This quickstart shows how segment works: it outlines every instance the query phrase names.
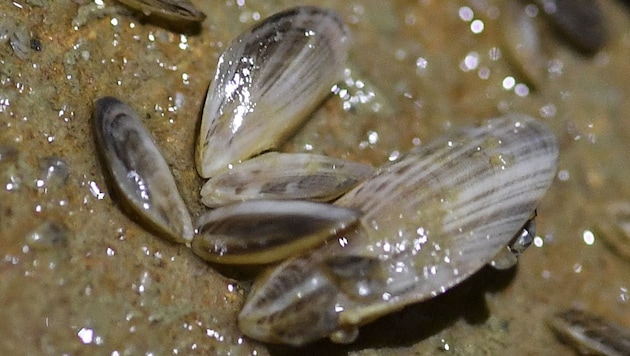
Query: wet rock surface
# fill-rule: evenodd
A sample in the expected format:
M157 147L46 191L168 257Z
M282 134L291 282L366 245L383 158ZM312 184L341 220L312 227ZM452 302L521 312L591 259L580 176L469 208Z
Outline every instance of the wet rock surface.
M335 354L386 355L449 352L468 354L514 352L534 354L569 352L545 325L546 316L555 311L579 306L622 325L630 326L630 303L627 246L613 246L628 239L600 237L603 210L630 200L627 153L630 149L630 105L627 101L630 46L630 18L627 7L616 1L600 2L602 15L606 20L607 43L591 57L582 56L553 37L545 37L546 71L532 89L506 54L499 2L319 1L312 3L337 9L352 31L351 57L354 88L363 79L375 89L361 100L340 88L282 150L322 153L377 166L452 129L507 112L524 112L547 123L560 141L560 167L555 182L539 208L535 244L521 256L517 269L500 273L484 270L452 292L364 327L356 343L344 347L321 341L302 350L263 345L240 334L235 321L249 283L237 273L220 273L186 249L159 239L126 217L113 202L99 167L89 121L94 98L113 94L132 104L163 152L189 210L196 218L204 209L198 200L202 182L194 170L193 149L200 110L220 52L233 38L259 20L299 2L234 1L218 2L191 1L206 16L197 35L186 35L146 22L115 2L55 1L14 1L0 4L0 185L0 336L0 353L203 354L286 354L309 351ZM49 238L42 240L32 237L40 231Z

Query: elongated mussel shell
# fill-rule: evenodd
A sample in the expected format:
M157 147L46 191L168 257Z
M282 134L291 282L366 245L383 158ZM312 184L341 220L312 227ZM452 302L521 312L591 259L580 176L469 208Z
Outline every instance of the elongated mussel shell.
M172 241L183 243L190 241L193 235L192 221L188 211L177 189L176 184L168 166L152 138L135 112L127 105L114 97L104 97L96 100L93 116L93 126L97 149L103 161L102 167L107 176L109 185L114 191L122 206L149 229L156 232Z
M348 31L336 12L314 7L298 7L273 15L233 40L219 59L216 75L209 88L203 111L196 151L197 170L202 177L208 178L231 163L235 163L276 147L297 129L308 115L330 92L332 85L341 78L348 50Z
M548 323L555 333L563 340L569 343L582 354L593 355L620 356L630 355L630 329L624 327L613 322L581 310L574 309L570 309L553 314L548 320Z
M360 216L359 211L316 202L299 201L258 200L239 203L215 209L200 217L197 226L197 233L193 239L192 250L207 261L225 264L260 264L273 262L304 251L320 244L325 240L356 223Z
M597 222L595 229L598 235L610 250L625 260L630 262L630 201L618 201L607 204L596 220Z
M544 12L549 18L551 23L564 38L578 50L586 54L593 55L606 45L607 35L605 25L606 23L604 15L597 0L555 0L551 1L541 0L537 0Z
M186 33L195 33L199 31L201 22L206 18L205 14L199 10L188 0L116 0L124 5L140 13L143 17L173 30Z
M449 134L412 151L395 163L384 167L373 176L339 199L335 205L361 210L364 214L357 226L312 252L286 261L268 274L256 281L239 316L239 327L247 335L261 341L299 345L327 336L337 342L352 342L357 335L359 326L413 303L419 302L442 293L477 271L507 245L531 217L537 204L551 183L555 174L558 151L556 139L546 126L527 116L512 115L487 121L484 125Z
M507 1L501 3L501 12L502 16L501 25L501 33L503 37L503 47L509 59L524 78L530 85L539 86L543 84L547 74L547 67L549 50L545 45L544 38L541 34L540 19L531 16L527 13L525 5L522 1Z
M329 201L346 192L372 174L374 170L371 166L322 155L299 153L294 154L270 152L245 161L225 170L208 180L201 191L202 203L209 207L215 207L235 202L259 199L272 200L276 199L289 200L300 200Z

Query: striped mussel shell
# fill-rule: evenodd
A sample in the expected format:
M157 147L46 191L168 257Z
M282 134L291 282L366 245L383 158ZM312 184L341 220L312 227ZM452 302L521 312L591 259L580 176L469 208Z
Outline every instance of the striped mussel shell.
M255 200L220 207L210 211L201 216L197 224L197 232L192 243L193 252L209 262L225 264L262 264L274 262L305 251L321 244L326 240L356 223L360 216L360 212L354 209L334 206L322 203L293 200Z
M93 117L93 128L97 150L102 159L102 166L108 184L122 208L148 229L174 242L185 243L191 241L194 232L190 215L177 188L175 181L167 164L153 139L133 109L118 99L111 97L102 97L95 102Z
M206 17L204 13L196 8L190 1L186 0L118 0L118 2L135 11L142 19L173 31L189 34L194 34L199 32L201 28L201 24Z
M331 93L331 88L335 82L341 79L349 47L348 30L337 13L331 10L307 6L293 8L273 15L242 34L231 42L219 59L215 77L209 88L204 106L196 150L196 166L200 175L206 179L228 166L274 148L288 138L325 97Z
M385 166L374 175L339 199L334 205L360 210L363 214L358 224L313 251L286 261L256 281L239 316L239 326L243 333L260 341L301 345L327 336L336 342L352 342L358 334L358 327L391 312L438 295L464 280L487 263L518 234L532 216L537 205L552 182L556 169L558 150L556 138L544 124L524 115L508 115L487 121L482 125L450 133L424 146L418 147L393 164Z
M570 309L557 312L550 316L547 321L549 326L560 339L574 348L581 355L596 355L617 356L630 355L630 328L586 311L577 309Z
M349 190L372 174L375 170L368 165L327 156L307 153L297 153L293 154L273 152L269 152L255 157L222 171L207 181L201 191L202 203L210 208L237 202L251 200L299 200L309 200L323 202L333 200Z

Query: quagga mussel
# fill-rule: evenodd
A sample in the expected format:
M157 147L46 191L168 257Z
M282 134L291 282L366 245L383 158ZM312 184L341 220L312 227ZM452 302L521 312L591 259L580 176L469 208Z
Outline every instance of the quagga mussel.
M337 342L351 342L357 337L359 327L388 313L441 294L493 261L504 268L514 262L500 262L506 251L522 251L522 236L532 236L534 210L554 178L559 148L553 133L542 123L526 115L510 114L450 133L412 151L376 170L361 164L309 154L265 153L251 161L247 160L275 148L297 130L307 117L330 93L330 88L341 78L349 46L349 31L335 11L313 7L296 7L271 16L233 40L221 57L206 99L195 156L198 173L211 181L202 191L204 203L215 208L199 218L193 238L191 219L164 160L140 120L129 106L109 96L96 101L94 113L94 134L112 187L148 228L175 241L188 243L196 254L214 263L257 264L286 260L258 277L239 316L239 327L247 336L266 342L302 345L326 336Z

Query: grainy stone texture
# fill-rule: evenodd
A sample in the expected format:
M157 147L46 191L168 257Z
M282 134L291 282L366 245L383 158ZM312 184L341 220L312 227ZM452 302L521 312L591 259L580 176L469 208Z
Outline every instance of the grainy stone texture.
M108 192L98 162L89 123L94 98L113 94L132 104L158 142L194 217L202 211L198 194L202 184L193 167L193 142L202 102L219 54L228 42L259 19L300 2L290 1L193 1L207 16L198 36L184 36L141 21L111 0L102 7L90 1L16 1L0 3L0 78L0 334L0 354L148 354L288 354L295 350L264 345L243 337L236 327L236 316L247 288L247 279L233 280L238 275L206 264L184 247L173 245L151 235L121 213ZM356 80L364 79L378 89L378 103L387 103L387 110L342 109L351 98L332 97L283 149L289 151L313 151L378 165L417 144L421 144L450 129L505 112L520 111L540 118L554 130L560 142L560 174L538 210L538 241L521 258L517 271L502 273L484 271L442 298L396 313L363 328L358 342L349 346L339 346L323 341L299 351L391 355L415 353L496 354L517 350L519 354L560 353L568 351L543 324L546 316L558 309L580 306L626 326L630 325L629 264L596 234L588 233L603 221L598 213L611 203L630 200L627 153L630 149L630 105L629 101L630 14L618 1L601 2L609 37L607 45L590 59L575 53L544 27L540 32L552 45L544 55L551 59L549 75L525 96L519 96L504 78L512 76L519 85L518 69L502 53L500 1L347 1L318 0L309 3L337 8L354 34L351 55ZM40 226L54 222L66 227L63 243L52 243L44 249L33 248L28 237ZM67 163L68 177L57 184L40 184L41 167L50 156ZM482 20L484 29L477 35L471 29L472 20ZM473 11L472 19L459 15L465 5Z

